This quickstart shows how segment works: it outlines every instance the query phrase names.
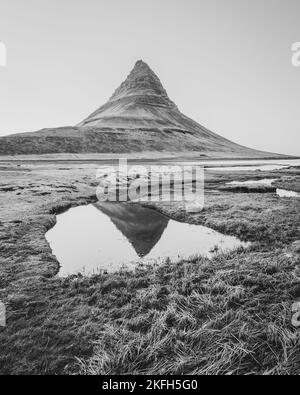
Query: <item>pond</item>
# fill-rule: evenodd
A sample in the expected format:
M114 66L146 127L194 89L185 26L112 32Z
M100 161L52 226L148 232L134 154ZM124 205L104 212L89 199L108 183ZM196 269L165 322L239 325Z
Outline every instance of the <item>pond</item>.
M243 185L250 186L261 185L266 186L270 186L279 179L260 179L262 180L258 180L238 181L234 181L226 183L226 185L243 186ZM295 198L300 197L300 195L298 192L282 189L278 189L277 187L276 192L276 194L280 197L284 197Z
M266 186L270 186L278 179L260 179L262 180L257 180L239 181L233 181L226 184L228 185L241 186L246 185L244 186L259 185Z
M277 191L276 192L279 197L288 197L293 198L300 197L300 194L296 192L288 190L281 189L277 189Z
M168 258L175 262L181 259L201 254L209 257L217 251L225 251L235 249L241 246L246 246L250 243L244 243L234 237L224 235L206 227L177 222L155 211L136 204L112 203L95 203L97 204L73 208L57 216L57 224L46 234L46 238L50 245L54 254L61 265L59 275L63 277L73 274L81 273L85 275L91 275L105 271L110 272L116 271L124 267L132 269L139 263L149 264L162 262Z

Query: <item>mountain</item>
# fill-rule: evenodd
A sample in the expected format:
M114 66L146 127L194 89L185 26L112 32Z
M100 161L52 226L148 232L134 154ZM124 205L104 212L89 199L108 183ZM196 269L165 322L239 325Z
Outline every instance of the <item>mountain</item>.
M51 129L44 129L37 132L12 135L0 138L0 155L35 155L58 154L76 154L78 158L83 155L106 153L139 153L143 152L178 153L197 153L204 157L239 157L258 158L280 156L264 152L253 150L234 143L210 131L181 113L176 105L169 97L159 79L146 63L140 60L136 64L127 78L114 93L107 103L102 106L76 126Z

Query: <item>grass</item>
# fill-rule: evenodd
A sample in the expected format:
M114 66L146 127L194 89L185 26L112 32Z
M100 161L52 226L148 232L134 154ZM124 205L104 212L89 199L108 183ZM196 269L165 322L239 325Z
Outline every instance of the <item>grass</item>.
M244 193L219 191L226 182L234 180L231 174L218 175L209 180L204 211L194 215L186 214L180 205L172 206L161 204L154 207L175 219L208 226L223 233L237 236L243 240L253 242L251 248L218 255L211 260L199 256L174 264L169 261L160 266L137 268L135 272L122 271L114 274L105 274L87 278L79 275L62 278L55 276L59 267L44 237L45 233L55 222L55 215L73 205L84 204L93 200L94 187L87 188L87 184L93 181L86 168L61 170L44 168L17 170L5 177L5 191L0 191L0 298L7 306L7 328L0 328L0 374L133 374L300 374L299 329L292 326L292 304L300 299L300 275L299 260L300 220L299 199L281 199L272 193ZM281 177L289 188L300 182L293 169L266 175L272 178ZM239 177L250 179L249 175L239 173Z
M295 255L291 258L277 252L263 254L258 252L249 254L243 252L219 255L212 261L200 257L188 262L183 261L177 264L166 263L162 267L138 269L134 279L128 280L126 274L117 281L110 278L106 280L106 286L110 283L109 292L119 307L111 310L112 316L110 322L104 325L99 332L93 355L88 361L80 361L78 366L82 374L275 374L298 374L300 363L300 332L291 325L291 306L300 290L300 278L295 274L295 269L299 263L299 257ZM124 301L124 296L130 293L130 301ZM142 280L142 287L136 287L138 279Z

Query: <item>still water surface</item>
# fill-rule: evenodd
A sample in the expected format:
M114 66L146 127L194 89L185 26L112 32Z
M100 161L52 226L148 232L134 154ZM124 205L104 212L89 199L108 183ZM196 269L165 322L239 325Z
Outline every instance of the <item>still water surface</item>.
M276 192L279 197L284 197L295 198L299 198L300 196L300 194L297 192L292 191L288 190L281 189L277 189L277 191Z
M46 234L46 238L61 265L59 275L63 277L72 274L82 273L88 275L105 271L112 272L123 267L133 268L137 263L147 263L161 262L168 258L175 262L182 258L202 254L210 257L216 248L225 251L248 245L234 237L226 236L203 226L186 224L171 220L155 211L136 205L131 205L119 203L97 203L97 204L73 208L62 214L57 216L57 224Z
M258 171L256 170L265 171L270 171L283 169L292 166L300 166L300 159L286 159L282 160L244 160L210 161L184 161L177 163L183 165L197 165L204 166L207 170L214 171Z

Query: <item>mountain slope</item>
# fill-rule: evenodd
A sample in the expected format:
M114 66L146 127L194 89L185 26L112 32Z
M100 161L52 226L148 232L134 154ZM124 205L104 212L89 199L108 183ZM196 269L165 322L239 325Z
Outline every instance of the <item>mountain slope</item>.
M0 155L25 155L66 154L124 153L152 151L165 152L197 152L204 156L213 157L274 157L274 154L253 150L234 143L206 129L180 112L176 105L168 96L159 79L146 63L138 61L128 77L115 92L108 102L102 106L77 126L42 130L37 132L19 134L0 138Z

